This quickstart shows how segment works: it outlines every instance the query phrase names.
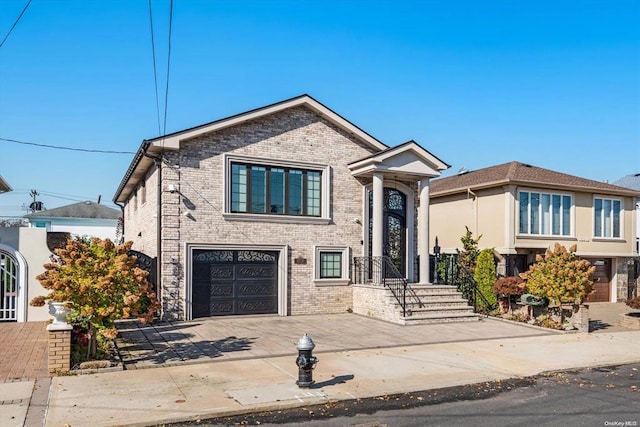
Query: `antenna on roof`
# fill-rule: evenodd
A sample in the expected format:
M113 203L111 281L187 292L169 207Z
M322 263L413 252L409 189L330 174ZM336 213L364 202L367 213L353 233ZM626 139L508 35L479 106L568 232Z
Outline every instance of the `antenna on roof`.
M101 199L101 195L99 195L97 200L97 204L100 204Z
M31 208L32 213L43 210L43 204L41 201L37 201L36 198L39 194L34 188L30 192L31 198L32 196L32 201L29 207L30 210Z
M460 168L457 174L460 175L462 175L468 172L468 168L467 170L466 167L462 166L464 167Z

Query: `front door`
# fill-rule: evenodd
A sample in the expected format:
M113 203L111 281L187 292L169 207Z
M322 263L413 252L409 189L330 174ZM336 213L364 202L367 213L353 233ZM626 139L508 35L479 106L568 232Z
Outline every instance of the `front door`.
M587 298L587 302L610 302L610 291L612 275L611 259L607 258L602 259L587 259L592 265L596 267L596 271L590 278L594 281L593 288L593 293Z
M403 276L406 276L406 195L397 189L391 188L384 188L384 200L383 255L388 256L393 264ZM373 192L369 191L369 256L372 257L373 225Z

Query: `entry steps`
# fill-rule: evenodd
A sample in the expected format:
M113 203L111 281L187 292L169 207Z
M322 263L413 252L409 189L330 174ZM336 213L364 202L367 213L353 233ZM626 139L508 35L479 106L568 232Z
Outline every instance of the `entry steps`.
M406 314L402 317L402 309L400 305L390 292L390 300L398 311L400 323L406 325L445 323L457 322L478 321L481 315L474 313L473 307L462 296L455 286L426 284L408 284L409 289L406 296Z

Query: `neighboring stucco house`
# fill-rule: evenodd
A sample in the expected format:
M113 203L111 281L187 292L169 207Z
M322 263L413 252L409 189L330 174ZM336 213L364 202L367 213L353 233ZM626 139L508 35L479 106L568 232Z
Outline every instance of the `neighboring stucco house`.
M25 215L29 222L30 228L43 228L50 232L66 232L76 236L97 237L101 239L109 239L115 242L117 238L117 234L118 222L122 215L120 210L90 201L81 202L52 209L35 212L31 214Z
M48 244L46 230L26 227L0 227L0 291L1 295L0 304L0 321L15 321L19 322L47 320L51 318L48 313L47 307L34 307L27 305L33 297L48 293L40 284L35 277L44 271L44 264L50 262L52 251Z
M122 212L93 202L87 201L49 210L38 212L24 216L29 220L29 227L0 227L0 321L39 321L51 319L47 307L33 307L28 304L33 297L48 294L35 277L44 271L44 265L50 261L55 249L64 245L68 237L76 236L107 238L116 241L118 222Z
M389 280L389 270L396 270L402 281L416 282L429 277L429 234L428 223L429 181L449 166L413 141L391 148L306 94L301 96L164 136L143 141L113 199L124 206L124 239L134 241L133 249L158 259L159 290L163 320L241 314L273 313L281 316L314 313L339 313L349 311L376 316L385 309L382 302L368 296ZM357 280L351 267L358 260ZM393 267L379 267L387 260Z
M515 275L527 270L529 265L535 261L535 255L553 247L555 241L567 247L577 243L577 254L597 266L595 276L598 280L588 301L620 301L628 297L627 268L629 259L638 255L635 243L637 220L635 209L640 191L569 175L515 161L431 181L430 230L433 237L437 237L444 253L453 253L461 246L460 239L468 227L475 237L480 236L479 248L493 248L498 258L498 272L503 275Z

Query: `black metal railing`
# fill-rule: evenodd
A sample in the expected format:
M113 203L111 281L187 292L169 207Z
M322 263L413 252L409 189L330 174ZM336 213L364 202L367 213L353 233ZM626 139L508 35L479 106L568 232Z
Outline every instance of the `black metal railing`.
M407 316L407 294L411 298L415 299L421 304L418 297L408 284L406 279L393 263L390 257L386 256L379 256L375 257L354 257L352 267L352 276L354 283L359 284L380 285L388 288L400 305L402 309L403 317Z
M473 306L476 313L480 312L487 313L495 309L497 304L489 302L483 293L478 290L478 286L472 274L459 266L457 262L457 254L440 254L436 261L436 264L438 283L452 286L456 286L457 290L461 293L463 298L467 300L471 306Z

